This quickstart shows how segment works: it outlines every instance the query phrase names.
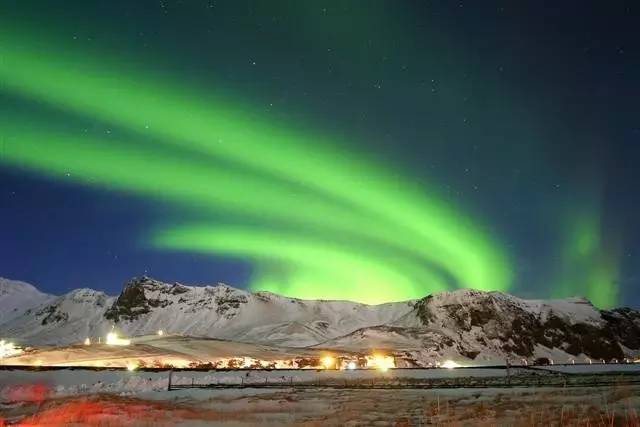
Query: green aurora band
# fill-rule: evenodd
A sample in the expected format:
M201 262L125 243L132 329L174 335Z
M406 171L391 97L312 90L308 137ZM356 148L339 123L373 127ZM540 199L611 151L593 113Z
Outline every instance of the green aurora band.
M342 298L367 302L394 301L398 294L420 296L420 287L416 286L415 275L407 276L387 268L383 258L376 258L373 253L349 252L339 245L328 244L291 235L230 227L212 227L191 226L171 230L157 237L156 243L161 247L178 248L206 253L222 253L257 260L273 260L297 267L284 284L264 285L260 289L308 298ZM430 290L445 290L438 287L437 281L423 281L421 283L431 283ZM349 283L348 287L341 287L345 283ZM327 270L328 274L322 274L323 270Z
M252 288L279 291L291 296L346 298L369 302L381 302L419 297L428 292L459 286L488 290L507 290L512 279L509 264L499 245L479 226L435 196L426 196L424 190L369 161L345 151L348 144L332 137L284 125L223 95L207 95L168 79L153 78L151 73L132 68L127 61L108 60L89 53L57 48L59 44L37 40L5 25L2 30L0 80L4 91L71 113L112 124L135 135L132 141L118 142L33 128L35 124L14 118L0 121L5 144L0 162L62 179L67 173L78 182L169 200L182 207L227 212L241 218L261 221L263 229L214 228L197 225L158 230L148 241L159 249L203 252L254 260L259 267ZM275 270L286 271L283 278L271 273ZM199 161L188 160L188 155L199 155Z
M601 225L602 219L595 207L587 204L582 211L571 212L566 225L561 257L562 261L561 269L556 280L557 285L554 296L563 297L571 295L588 295L589 299L597 306L603 308L610 308L616 305L618 297L618 286L620 263L620 242L610 236L604 241Z

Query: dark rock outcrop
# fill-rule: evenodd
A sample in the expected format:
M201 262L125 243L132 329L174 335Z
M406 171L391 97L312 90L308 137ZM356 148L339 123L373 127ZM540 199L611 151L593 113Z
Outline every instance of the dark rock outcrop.
M144 314L151 312L153 308L161 307L165 307L174 303L169 299L158 297L158 294L177 295L188 292L188 288L180 284L168 285L143 276L142 278L134 278L127 283L115 302L105 313L105 318L112 321L117 322L121 320L134 320ZM155 297L149 295L155 295Z
M485 346L491 340L499 351L527 358L532 357L539 346L560 349L571 355L583 354L591 358L608 360L625 358L625 353L621 345L633 350L640 349L640 313L627 308L605 311L599 311L586 300L577 300L573 303L577 305L584 304L593 310L594 318L573 320L565 313L556 313L550 309L540 312L533 311L519 300L505 294L491 292L465 291L467 297L444 303L430 296L426 297L415 304L415 313L425 327L441 326L457 332L460 343L464 343L466 335L473 335L478 345ZM467 353L471 355L474 351L462 348L460 353Z

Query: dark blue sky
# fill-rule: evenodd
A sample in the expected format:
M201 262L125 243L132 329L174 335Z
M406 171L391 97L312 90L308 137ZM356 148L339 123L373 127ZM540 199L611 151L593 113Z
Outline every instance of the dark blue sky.
M383 160L390 167L428 185L485 225L510 255L515 276L512 291L521 296L549 297L559 282L571 282L569 289L577 294L594 264L607 264L606 286L617 286L619 304L640 305L640 234L639 213L640 109L640 40L637 36L638 5L633 2L465 2L325 1L315 2L189 1L31 2L0 0L3 10L17 22L29 23L67 40L143 57L167 73L203 85L223 81L226 89L249 99L289 122L305 121L355 142L350 150ZM48 292L60 293L83 285L116 294L128 278L146 273L163 280L190 283L226 282L241 287L247 284L253 267L247 262L211 256L170 253L150 248L142 242L150 227L194 214L134 195L45 178L0 164L0 276L29 281ZM80 123L91 132L101 133L109 127L102 122L66 117L0 90L0 113L17 111L59 123ZM590 232L598 235L598 248L578 261L566 254L573 224L584 218L594 218Z

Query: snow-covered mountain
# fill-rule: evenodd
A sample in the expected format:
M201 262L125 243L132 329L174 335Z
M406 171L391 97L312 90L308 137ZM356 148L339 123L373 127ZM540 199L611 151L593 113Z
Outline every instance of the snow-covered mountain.
M0 278L0 324L8 321L20 315L28 309L41 305L51 300L56 297L41 292L32 285L24 282Z
M105 311L114 303L116 297L110 297L102 292L89 289L76 289L63 296L51 299L38 307L27 309L22 315L0 324L0 337L16 339L23 343L35 345L67 344L81 341L90 336L104 336L111 328L104 318Z
M462 356L472 360L534 359L540 357L552 357L564 362L577 357L612 360L637 355L640 350L640 312L625 308L608 311L600 311L584 298L572 298L560 300L526 300L498 292L485 292L470 290L459 290L430 295L414 303L414 309L401 318L382 326L359 329L347 335L319 344L318 347L352 350L359 348L384 348L403 353L408 357L420 361Z
M306 347L361 352L377 349L392 352L418 364L449 357L479 360L529 359L545 356L566 360L577 357L612 360L636 354L640 351L640 312L629 309L601 311L582 298L547 301L521 299L504 293L461 290L430 295L420 300L376 305L369 305L345 301L303 300L285 297L266 292L251 293L221 284L201 287L165 283L144 277L129 281L118 297L110 297L101 292L85 289L77 290L48 302L0 325L0 336L17 338L34 345L75 343L90 337L103 336L114 325L124 334L132 336L154 334L161 329L167 333L284 347Z
M114 325L125 335L139 335L154 334L159 330L174 334L227 339L236 341L275 345L304 347L351 332L355 329L388 323L412 311L412 302L383 304L374 306L344 301L317 301L289 298L266 292L251 293L221 284L214 286L185 286L177 283L169 284L144 277L129 281L118 297L110 297L101 292L85 289L73 291L4 324L0 324L0 336L19 338L32 344L66 344L83 341L87 337L103 336Z
M357 328L389 323L407 314L412 308L411 303L393 303L374 306L344 301L303 300L285 297L266 292L251 293L221 284L214 286L190 287L179 284L170 285L148 278L130 281L111 308L105 314L106 318L115 323L127 334L138 335L153 333L160 329L174 333L196 336L206 336L247 342L300 347L315 344L330 338L346 334Z

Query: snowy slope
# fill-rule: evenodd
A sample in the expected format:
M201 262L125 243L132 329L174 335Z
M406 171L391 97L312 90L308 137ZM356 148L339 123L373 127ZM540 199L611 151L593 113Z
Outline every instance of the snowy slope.
M409 337L415 335L416 330L421 332L420 358L426 354L457 354L468 359L479 360L534 358L552 356L567 361L579 356L610 360L624 358L629 349L640 350L640 314L634 310L622 309L601 312L588 301L582 298L546 301L521 299L514 296L498 292L485 292L470 290L459 290L431 295L417 302L414 310L391 324L396 335L404 328ZM406 349L406 337L395 341L395 348ZM375 346L382 339L378 337L368 345ZM340 341L349 341L348 337L342 337ZM331 345L330 341L320 345Z
M41 292L32 285L24 282L0 278L0 324L8 321L20 315L27 310L37 306L53 299L55 297Z
M222 285L198 287L164 283L144 277L129 282L118 297L109 297L100 292L86 289L74 291L0 326L0 336L19 338L33 345L52 344L69 344L104 335L114 324L121 333L131 336L154 334L160 329L170 334L217 338L262 344L303 347L349 333L358 328L386 324L405 315L412 310L412 303L394 303L373 306L345 301L311 301L288 298L265 292L252 293Z
M177 284L170 285L147 278L130 281L106 317L117 323L119 328L131 335L141 335L153 333L159 329L178 334L213 337L247 342L299 347L315 344L321 341L349 333L358 328L386 324L407 314L413 308L410 303L393 303L374 306L344 301L301 300L279 296L268 292L251 293L220 284L216 286L190 287Z
M226 359L240 359L244 365L246 358L251 359L245 362L250 365L255 360L274 363L298 359L320 359L322 355L321 351L310 349L295 349L234 342L222 340L175 336L161 336L154 335L134 338L129 346L115 346L93 343L89 345L79 344L32 350L10 358L0 360L0 365L4 363L14 365L37 365L44 362L48 366L78 366L125 367L132 364L153 367L159 367L157 363L170 364L176 367L187 367L191 364L212 363L221 363Z
M55 298L37 307L30 310L0 326L0 336L12 339L22 343L33 345L42 345L63 344L81 342L88 336L104 336L111 326L104 318L105 311L114 301L116 297L110 297L101 292L89 289L77 289L63 296Z

